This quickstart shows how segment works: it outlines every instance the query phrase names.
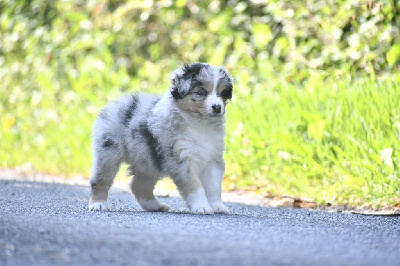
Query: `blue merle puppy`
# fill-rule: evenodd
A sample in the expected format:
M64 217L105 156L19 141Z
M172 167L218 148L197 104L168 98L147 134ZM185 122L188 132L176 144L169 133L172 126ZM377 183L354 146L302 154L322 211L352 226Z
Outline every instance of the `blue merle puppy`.
M172 73L170 90L161 96L137 93L118 100L106 106L100 113L94 125L93 132L93 140L94 158L91 180L91 196L89 204L89 211L101 211L110 210L107 204L108 192L122 162L128 163L130 172L133 176L130 186L135 198L143 209L150 211L169 211L169 206L161 203L155 198L153 191L157 181L167 176L171 177L191 212L197 214L228 213L229 209L221 202L221 185L225 170L225 163L223 158L225 127L225 115L227 102L232 98L233 80L224 67L215 67L205 63L195 63L178 68Z

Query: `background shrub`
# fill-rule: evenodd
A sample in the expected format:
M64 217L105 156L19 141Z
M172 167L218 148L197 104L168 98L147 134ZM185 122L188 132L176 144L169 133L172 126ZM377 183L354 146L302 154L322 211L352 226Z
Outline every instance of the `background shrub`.
M400 5L397 0L381 1L334 0L326 1L239 1L133 0L75 1L15 0L0 2L0 167L14 167L28 163L38 170L62 174L89 174L91 153L90 143L91 125L101 105L129 91L164 92L169 86L169 73L184 62L205 61L215 65L224 64L236 79L234 100L229 109L226 159L230 165L225 183L228 188L260 186L273 193L286 193L310 197L321 202L336 200L364 200L368 202L398 204L399 186L398 158L399 148L399 101Z

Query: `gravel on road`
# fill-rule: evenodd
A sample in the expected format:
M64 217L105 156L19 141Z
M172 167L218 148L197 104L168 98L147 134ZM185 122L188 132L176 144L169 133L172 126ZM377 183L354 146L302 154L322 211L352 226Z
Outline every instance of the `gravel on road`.
M334 213L317 210L282 208L273 208L233 203L227 204L232 213L228 215L193 215L189 213L182 200L176 197L159 198L161 202L168 204L172 207L172 211L167 213L143 212L131 194L115 189L111 190L109 200L113 212L89 212L87 208L90 189L86 186L6 180L0 180L0 265L400 265L400 216L371 216L343 213Z

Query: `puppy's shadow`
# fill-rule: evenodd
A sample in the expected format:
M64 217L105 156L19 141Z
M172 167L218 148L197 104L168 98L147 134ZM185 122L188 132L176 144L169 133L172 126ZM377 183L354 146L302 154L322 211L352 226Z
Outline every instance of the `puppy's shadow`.
M152 216L156 215L157 217L168 216L181 216L204 217L217 217L240 216L246 216L245 214L234 211L230 213L226 214L222 213L204 214L194 214L184 207L182 202L182 204L175 204L177 205L181 205L183 206L177 206L171 207L171 210L167 212L149 211L144 210L135 202L133 202L134 206L130 206L126 208L121 206L117 207L110 202L111 207L111 211L105 212L112 215L112 213L135 215L139 215L141 216L145 215ZM230 209L234 209L234 206L238 205L244 205L239 203L228 203L226 204ZM174 200L179 201L179 198L172 197ZM162 203L168 203L167 201Z
M233 216L242 215L237 213L222 214L224 213L204 214L194 214L189 211L173 210L166 212L151 211L139 210L135 210L129 209L131 210L112 210L104 213L113 214L111 213L126 214L130 214L130 215L134 214L138 214L143 215L143 214L148 215L175 215L179 216L183 215L187 216L188 215L196 217L203 217L224 216Z

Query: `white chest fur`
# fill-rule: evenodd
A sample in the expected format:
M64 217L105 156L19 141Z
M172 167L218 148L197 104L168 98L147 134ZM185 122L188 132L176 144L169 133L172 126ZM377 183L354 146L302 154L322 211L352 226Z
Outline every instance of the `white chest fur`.
M224 148L224 129L222 125L217 127L203 124L197 124L197 123L189 126L183 131L177 140L175 144L175 150L179 155L180 161L189 160L200 169L205 167L209 162L222 159Z

